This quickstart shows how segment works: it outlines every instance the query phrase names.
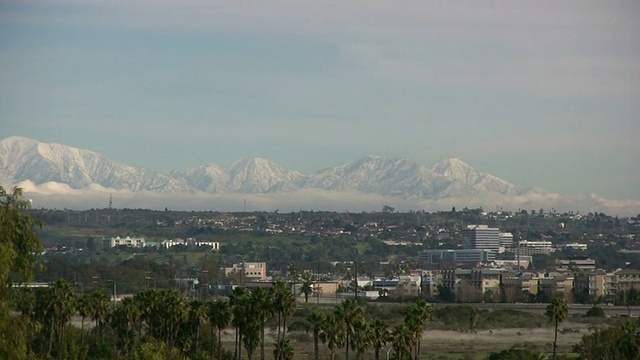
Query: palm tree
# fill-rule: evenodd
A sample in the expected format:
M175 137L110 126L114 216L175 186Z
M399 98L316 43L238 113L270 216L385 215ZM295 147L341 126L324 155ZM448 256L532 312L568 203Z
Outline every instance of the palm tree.
M365 318L360 318L355 321L353 325L354 332L352 340L352 349L356 351L356 359L360 360L367 351L373 342L373 335L372 330L368 323L363 319Z
M81 317L81 345L84 345L84 340L85 336L84 329L84 325L85 319L89 316L91 308L90 297L89 299L89 294L84 294L78 299L77 308L78 312Z
M288 338L283 338L283 339L274 344L274 348L273 353L275 359L292 360L294 356L295 351L290 339Z
M102 328L111 308L110 299L106 293L95 290L89 294L90 314L92 320L95 321L95 326L99 333L100 340L102 340Z
M546 309L546 315L550 321L554 322L555 326L554 334L553 353L553 360L556 360L557 348L557 343L558 327L559 323L563 321L568 315L568 309L566 304L564 300L560 297L554 297L549 304Z
M421 340L425 325L432 315L431 308L427 302L422 299L418 299L415 304L403 308L402 312L405 317L405 322L408 326L409 329L413 330L414 334L414 340L412 343L415 347L412 352L417 360L420 356L420 352Z
M230 323L232 314L231 313L229 303L225 301L221 300L216 300L208 303L208 318L211 325L211 355L213 359L213 339L214 327L217 327L218 331L218 340L217 359L221 360L221 353L222 347L221 338L222 330Z
M192 352L194 356L198 353L198 348L200 337L200 326L202 322L207 316L207 308L205 307L205 303L200 300L194 300L189 303L189 321L191 328L191 334L194 339L193 348Z
M273 295L273 300L274 310L277 312L278 326L277 342L283 339L286 331L286 318L294 313L297 304L295 297L291 292L291 291L284 281L279 280L274 282L272 287Z
M64 338L66 326L75 310L76 302L76 298L74 290L67 281L60 279L55 284L51 292L51 304L52 318L57 323L58 347L62 346ZM51 352L53 335L53 321L51 327L52 331L50 335L49 353Z
M392 346L394 350L396 355L396 359L403 359L403 354L410 351L411 344L413 340L413 333L405 323L395 326L391 334Z
M470 307L469 322L469 331L471 332L475 332L475 330L480 313L479 313L478 309L474 307Z
M379 319L373 319L370 324L370 327L372 331L372 337L375 355L375 359L379 360L379 352L386 344L389 341L390 335L387 324L383 320Z
M268 291L264 288L255 288L251 294L251 303L260 324L260 338L261 350L260 359L265 360L265 322L272 317L274 313L273 308L273 291Z
M340 305L336 307L334 313L338 319L339 319L343 322L345 331L345 335L346 355L345 359L348 360L349 358L349 349L352 336L353 338L354 330L353 325L357 320L362 319L364 315L362 307L360 307L354 299L345 299Z
M319 339L319 334L322 328L325 318L323 314L317 311L314 311L305 318L307 322L307 334L311 330L313 331L314 347L314 359L319 360L319 345L318 347Z
M313 290L313 283L309 280L305 280L302 285L300 289L300 294L305 296L305 303L308 303L308 297L312 295L314 291Z
M322 326L319 336L323 344L327 344L331 354L331 360L334 360L336 348L342 347L344 344L344 333L343 322L335 315L331 315L326 318Z
M232 308L232 312L233 316L232 321L235 331L234 359L241 359L241 348L243 332L245 325L246 316L245 312L248 305L248 290L244 287L235 287L231 295L229 301Z

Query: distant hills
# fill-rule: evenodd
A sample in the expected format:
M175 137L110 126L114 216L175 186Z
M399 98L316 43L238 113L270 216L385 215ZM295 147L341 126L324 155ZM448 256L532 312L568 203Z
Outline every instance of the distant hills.
M395 159L372 156L317 171L306 175L296 171L290 171L283 166L263 158L240 159L225 167L211 164L165 173L152 171L119 163L95 152L55 143L43 143L32 139L13 136L0 141L0 178L15 183L30 181L37 185L50 182L63 183L74 189L86 188L94 183L106 188L134 191L148 191L170 193L178 192L235 193L247 194L292 192L298 190L311 188L332 191L349 191L406 198L438 199L448 197L474 196L491 194L518 195L531 191L544 191L540 189L525 189L474 168L458 159L447 159L427 167L405 158Z
M637 214L640 210L640 202L636 200L612 200L602 198L594 194L574 195L561 195L536 187L524 188L477 169L458 159L446 159L428 167L406 158L389 158L370 156L352 162L340 164L307 174L289 170L283 166L263 158L240 159L225 167L212 163L165 173L122 164L96 152L55 143L43 143L29 138L13 136L0 141L0 183L5 187L17 185L23 188L30 198L37 200L37 206L76 208L104 207L113 194L118 207L232 211L247 210L298 210L302 208L332 210L380 210L384 202L401 210L413 209L430 210L449 209L453 206L516 209L538 209L543 208L561 210L600 211L613 214Z

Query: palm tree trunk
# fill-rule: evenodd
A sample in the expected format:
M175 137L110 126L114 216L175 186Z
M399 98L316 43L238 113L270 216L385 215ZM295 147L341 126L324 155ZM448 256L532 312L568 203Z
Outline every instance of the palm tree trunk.
M260 356L261 360L265 360L265 324L263 319L262 323L261 332L261 352Z
M52 350L53 339L54 331L54 320L53 318L51 319L50 334L49 345L48 354L51 354Z
M345 345L346 343L346 360L349 360L349 353L350 337L347 329L346 336L346 340Z
M318 336L318 332L316 331L314 331L314 352L315 356L314 358L315 360L319 360L319 351Z
M82 316L81 327L81 344L83 347L84 343L84 336L85 338L84 330L84 326L85 316Z
M557 346L557 342L558 324L558 320L556 317L555 324L554 342L553 345L553 360L556 360Z
M222 329L219 328L218 331L218 347L217 351L218 355L218 360L221 360L221 335Z

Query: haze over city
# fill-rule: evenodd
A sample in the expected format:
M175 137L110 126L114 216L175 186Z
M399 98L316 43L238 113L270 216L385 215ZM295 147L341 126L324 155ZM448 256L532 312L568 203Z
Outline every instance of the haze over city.
M263 157L305 174L370 155L411 159L426 166L446 158L459 158L475 167L520 186L539 186L555 193L575 195L592 194L616 200L640 200L640 168L638 164L640 124L640 48L637 1L624 1L602 5L595 1L542 2L464 1L453 4L434 1L406 4L382 1L356 2L259 1L251 2L158 1L7 1L0 3L0 139L17 135L96 151L124 164L161 171L177 170L209 163L228 165L239 158Z

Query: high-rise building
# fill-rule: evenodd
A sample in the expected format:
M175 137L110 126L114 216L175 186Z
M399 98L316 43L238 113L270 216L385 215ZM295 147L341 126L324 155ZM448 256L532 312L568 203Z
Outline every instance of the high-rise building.
M486 225L468 225L467 228L462 230L462 234L466 247L470 249L484 249L489 251L494 254L498 253L500 248L500 229L496 228L490 228Z
M513 247L513 234L509 232L500 232L499 235L499 252L502 253L506 251L510 251Z

